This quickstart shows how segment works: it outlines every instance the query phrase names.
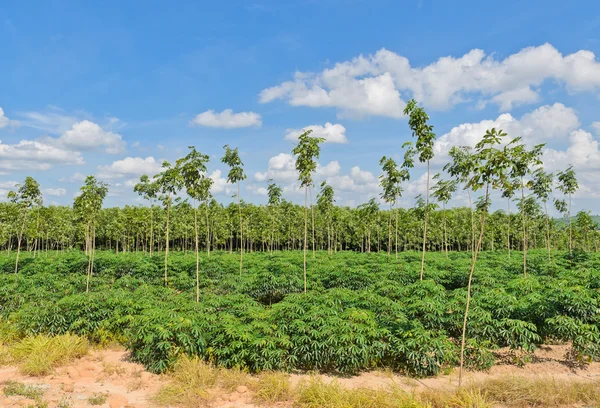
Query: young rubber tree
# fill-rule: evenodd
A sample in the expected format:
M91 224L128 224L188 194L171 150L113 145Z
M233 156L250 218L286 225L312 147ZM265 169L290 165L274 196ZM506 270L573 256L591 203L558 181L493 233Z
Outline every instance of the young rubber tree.
M39 183L34 178L27 176L22 184L16 185L17 189L16 191L9 191L8 196L9 200L16 205L20 213L21 223L18 231L17 242L17 251L14 272L18 273L18 267L22 240L29 212L34 206L41 207L43 203L42 198L42 194L39 187Z
M572 222L571 217L572 199L572 195L576 192L579 187L575 172L571 164L567 169L563 171L559 171L557 174L558 184L558 188L563 194L568 195L568 208L566 212L569 223L569 252L572 256ZM563 204L562 208L563 210L565 206ZM557 209L560 210L557 205Z
M502 198L507 198L507 247L508 257L510 260L511 254L511 205L510 207L511 201L515 194L515 192L519 187L519 185L513 181L514 182L507 182L502 190Z
M547 173L540 166L534 173L532 188L535 195L544 203L546 234L547 250L549 263L551 260L551 248L550 225L550 221L548 213L547 203L551 196L554 176L553 173Z
M282 200L282 193L283 191L281 187L274 183L272 179L269 179L268 182L267 192L268 198L268 206L270 210L271 220L271 238L270 251L272 252L274 247L275 237L275 230L277 222L277 213Z
M304 220L304 234L303 257L304 285L304 292L306 293L307 289L306 266L307 244L308 238L307 234L308 226L308 218L307 214L308 208L308 189L313 183L313 173L315 172L317 165L316 159L320 157L320 143L324 142L325 138L311 137L310 134L313 131L309 129L300 135L298 139L299 141L292 151L292 153L296 158L295 168L299 173L299 180L305 191Z
M430 169L430 162L434 155L434 145L436 136L433 130L433 126L428 124L429 117L423 108L418 106L415 100L411 99L405 107L404 114L409 116L408 124L412 132L412 136L416 137L415 150L421 163L427 163L427 176L425 200L425 209L423 233L422 258L420 276L420 280L423 280L427 234L427 224L429 212Z
M134 186L134 192L138 193L142 197L150 202L150 234L149 251L151 257L153 253L154 243L154 202L159 192L159 186L155 181L151 181L147 175L142 175L140 178L140 182Z
M490 203L490 188L495 189L502 189L506 182L506 170L510 165L510 158L505 149L499 149L495 146L502 144L502 139L507 135L501 130L493 129L487 131L481 140L476 144L473 158L471 165L467 174L469 174L466 186L475 192L480 190L484 190L484 198L480 206L483 213L482 214L478 240L475 247L468 279L467 292L467 296L462 331L459 376L459 388L462 384L462 376L464 364L464 356L466 340L466 334L467 322L471 297L471 288L473 275L476 265L478 254L480 250L485 230L486 220Z
M371 198L367 203L362 204L357 207L358 214L361 224L363 225L366 236L366 252L370 254L372 245L371 244L371 234L378 216L379 212L379 206L375 199Z
M532 166L537 166L542 164L540 158L542 153L542 149L545 145L543 144L537 145L531 150L527 150L524 144L518 143L522 138L517 138L511 141L511 147L506 147L509 153L510 165L510 170L509 175L512 179L517 181L521 192L521 209L523 237L523 270L524 276L527 276L527 233L525 207L525 189L532 186L532 180L525 180L525 177L531 174L532 170Z
M238 213L239 217L240 233L240 254L239 273L242 274L244 246L243 235L243 228L241 199L240 182L246 179L246 175L243 169L243 163L239 155L238 148L232 149L228 145L224 145L225 155L221 158L221 162L227 164L230 168L227 179L230 184L237 184Z
M199 302L199 242L198 231L197 208L197 203L201 202L205 203L206 213L206 230L207 256L210 256L210 233L208 211L208 201L211 197L210 193L210 189L213 183L212 179L206 175L209 156L201 153L196 150L194 146L189 146L190 152L184 157L177 160L176 166L179 170L183 184L187 193L193 200L194 222L195 247L196 265L196 302Z
M164 269L164 280L165 288L168 284L168 265L170 216L173 200L173 196L177 194L181 188L183 183L178 167L173 167L168 161L164 161L162 164L163 171L159 173L155 176L155 181L159 188L160 195L159 198L163 204L165 211L165 246Z
M89 285L93 272L95 251L96 229L103 202L108 192L108 186L106 183L97 181L94 176L88 176L85 180L84 184L80 189L80 195L75 198L74 205L74 211L78 214L84 225L85 230L86 252L88 255L88 264L86 284L86 293L89 293Z
M433 190L432 195L437 201L442 203L443 209L443 238L446 256L448 259L448 247L447 228L446 221L447 217L446 210L446 206L456 191L457 187L457 180L441 180L438 173L433 177L439 181L433 186Z
M402 192L401 182L408 173L406 169L399 170L397 164L391 157L384 156L380 159L380 163L383 173L379 178L382 189L381 198L390 205L390 209L394 206L395 208L396 228L395 237L395 251L396 261L398 258L398 202ZM392 241L391 236L391 213L390 215L390 221L388 224L388 254L390 254Z
M475 225L471 190L467 185L472 169L474 165L473 160L474 160L472 148L467 146L455 146L450 149L449 154L452 160L452 161L445 165L443 169L456 179L458 183L463 184L463 189L467 191L469 206L471 229L471 249L472 255L474 254L475 240Z
M317 197L317 206L319 210L324 216L325 222L327 229L327 241L328 255L331 255L332 237L332 214L335 203L334 192L333 188L324 181L321 184L321 189Z

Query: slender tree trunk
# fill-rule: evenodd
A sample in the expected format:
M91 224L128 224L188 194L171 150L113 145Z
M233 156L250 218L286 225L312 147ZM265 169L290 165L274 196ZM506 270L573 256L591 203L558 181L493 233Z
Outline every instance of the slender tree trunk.
M17 273L18 271L18 266L20 253L20 249L26 223L27 217L27 209L24 209L23 219L20 231L18 236L16 260L15 263L15 268L14 272Z
M395 253L396 263L398 260L398 220L399 216L398 201L398 197L396 194L395 199L395 208L396 206L395 213Z
M445 204L444 202L443 214L443 218L444 236L444 240L445 248L446 258L448 258L448 246L447 235L446 216L446 211Z
M304 220L305 218L304 227L304 234L303 257L303 261L304 283L304 293L308 292L307 291L307 267L306 263L307 253L307 226L308 222L307 218L307 209L308 205L307 200L308 186L305 186L305 203Z
M149 248L150 257L152 257L154 244L153 235L153 229L154 231L153 224L153 200L151 200L150 215L151 226L150 231L150 250Z
M169 221L170 215L171 197L169 196L167 200L166 228L165 250L164 269L164 279L165 287L167 287L168 283L168 264L169 242Z
M571 195L569 192L569 206L568 210L569 226L569 252L571 256L572 254L572 229L571 210L571 206L572 202Z
M194 222L195 244L196 266L196 302L199 303L199 245L198 243L199 239L198 234L197 211L196 199L194 198L193 202L194 206Z
M312 226L312 253L313 259L315 256L315 219L313 202L312 193L312 187L309 187L310 200L311 204L311 208Z
M527 234L526 230L525 209L525 200L524 193L523 180L521 177L521 190L522 196L521 201L521 205L523 232L523 271L525 278L527 275Z
M469 275L467 290L467 297L463 322L462 332L460 360L459 377L459 389L462 385L462 376L464 364L464 355L466 340L466 332L469 309L471 297L471 289L472 279L474 272L478 254L480 249L483 238L485 225L487 214L487 206L489 198L489 184L486 188L486 207L482 218L479 239L475 248L474 251L471 268Z
M507 243L508 257L510 260L511 250L510 238L511 226L511 218L510 201L510 197L508 197L507 200L508 217L507 218Z
M243 233L243 226L242 221L241 206L240 187L240 183L238 180L237 184L238 194L237 193L238 199L238 211L239 215L240 231L240 258L239 271L240 277L242 273L243 257L244 248Z
M206 229L207 227L206 234L206 243L207 257L210 257L211 249L211 232L209 219L209 215L208 202L205 209L206 223Z
M426 189L427 187L426 196L426 203L424 221L423 235L422 258L420 276L420 280L423 281L424 265L425 260L426 244L427 230L427 226L429 207L429 196L430 174L430 163L428 159L427 164L427 178Z

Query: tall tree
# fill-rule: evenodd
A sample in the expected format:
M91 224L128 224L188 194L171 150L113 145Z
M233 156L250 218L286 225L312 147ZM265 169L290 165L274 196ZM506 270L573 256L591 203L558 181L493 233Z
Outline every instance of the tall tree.
M244 250L243 231L243 227L241 205L241 199L240 182L246 179L246 176L243 169L243 163L239 155L238 148L232 149L227 145L224 146L225 154L220 161L226 164L231 168L229 169L227 181L232 184L237 184L238 209L240 229L240 256L239 273L242 274L243 256Z
M149 251L151 257L153 253L154 243L154 202L159 192L159 186L155 181L151 181L147 174L140 177L140 182L134 186L134 192L136 192L145 199L150 202L150 234Z
M423 233L422 257L420 277L420 281L423 279L427 234L427 224L429 212L430 169L430 162L434 155L434 145L436 136L433 130L433 126L428 124L429 117L423 108L418 106L415 100L411 99L405 107L404 114L409 116L408 124L412 132L412 136L416 138L415 148L418 158L421 163L427 163L427 179L426 186L425 211Z
M163 171L155 176L155 181L159 187L160 194L159 198L163 204L166 213L165 216L166 220L165 233L165 247L164 270L164 280L165 288L168 284L168 265L169 243L169 226L171 209L174 195L181 189L183 182L178 168L172 166L168 161L164 161L162 164Z
M464 364L464 355L466 340L466 334L467 322L471 297L471 291L472 279L483 238L485 229L487 215L490 203L490 188L497 188L502 189L506 182L506 169L508 169L510 164L510 159L505 150L500 150L496 146L501 144L503 139L507 135L501 130L493 129L487 131L482 140L477 143L475 147L475 152L467 173L468 175L467 187L474 191L485 189L484 199L480 206L483 213L481 218L481 222L478 240L476 244L471 264L467 288L467 296L462 331L460 359L459 380L459 388L462 384L462 375Z
M267 190L268 200L268 205L270 209L271 217L271 238L270 251L274 251L273 250L275 239L275 229L277 221L277 214L282 198L282 188L274 183L272 179L269 179L268 184Z
M572 195L576 192L579 187L575 172L571 164L567 169L563 171L559 171L557 174L558 184L558 188L563 194L568 195L568 207L566 212L569 223L569 252L572 256L572 222L571 217L572 199ZM564 209L565 205L558 204L556 209Z
M332 237L332 213L334 205L335 205L334 192L333 188L324 181L321 184L321 189L318 195L317 200L317 206L324 217L327 230L327 242L328 254L331 255Z
M523 238L523 270L524 276L527 276L527 233L525 207L525 189L532 186L532 180L525 180L525 177L531 174L533 166L541 165L541 159L542 149L545 145L543 144L537 145L531 150L527 150L524 144L520 143L521 138L517 138L510 142L511 147L507 147L510 163L510 169L509 176L514 180L513 184L518 184L521 192L521 207Z
M511 254L511 206L510 206L512 198L514 197L516 189L520 188L514 181L512 182L507 182L504 186L502 190L502 197L507 199L507 255L510 260Z
M207 164L209 160L209 156L201 153L196 150L194 146L189 146L190 152L184 157L176 161L176 165L179 170L185 188L188 195L193 199L194 221L195 248L196 264L196 302L199 302L199 247L197 211L197 202L201 202L205 204L206 214L206 232L207 256L210 256L210 229L208 213L208 204L207 202L210 198L210 189L213 183L212 179L206 175L207 171Z
M472 148L467 146L453 146L448 153L452 159L452 161L445 165L444 170L448 172L448 174L456 178L459 183L463 184L463 189L467 191L469 203L471 230L471 248L472 254L474 254L475 240L475 228L473 206L472 201L471 190L468 186L469 178L474 165L474 158Z
M443 204L443 238L446 256L448 258L448 240L447 236L446 213L446 206L452 197L452 195L456 192L457 184L456 180L443 180L439 179L439 174L434 175L434 179L438 179L437 183L433 187L433 191L432 196L437 200Z
M9 191L8 196L9 200L16 205L19 210L21 218L21 223L18 234L17 241L17 250L14 273L17 273L21 246L23 235L27 221L29 211L35 206L41 207L43 202L39 184L36 180L28 176L21 185L16 185L17 189L16 191Z
M102 207L103 202L108 192L108 186L106 183L97 181L94 176L88 176L85 180L84 184L80 189L80 195L75 198L74 209L79 215L85 226L86 252L88 255L88 264L86 284L86 293L89 293L89 284L93 271L95 251L96 229L100 212Z
M320 157L320 143L324 142L325 138L311 137L310 134L313 131L309 129L299 136L299 141L292 151L296 158L295 168L299 173L299 180L305 191L304 232L304 244L303 248L304 256L303 262L304 276L304 292L306 293L307 289L306 270L307 238L307 227L308 219L307 215L308 201L308 188L312 185L313 181L312 176L316 169L317 165L316 159Z
M403 180L403 175L408 175L408 171L405 169L399 170L397 164L391 157L384 156L380 159L380 163L383 173L379 178L382 189L381 198L392 207L393 205L395 208L396 217L395 234L395 251L396 261L398 258L398 200L402 193L401 181ZM388 228L388 254L390 253L391 241L391 228Z
M540 166L534 173L534 177L532 187L534 194L544 203L545 219L547 237L546 238L547 244L548 260L551 261L551 248L550 225L550 221L548 213L547 203L552 193L553 181L554 177L553 173L547 173Z

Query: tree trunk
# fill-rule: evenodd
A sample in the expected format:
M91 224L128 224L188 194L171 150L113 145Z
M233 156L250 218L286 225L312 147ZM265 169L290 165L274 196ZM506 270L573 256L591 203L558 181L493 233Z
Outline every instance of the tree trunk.
M569 252L571 256L572 254L572 230L571 211L571 206L572 202L571 195L569 192L569 205L568 209L569 227Z
M511 252L510 237L510 232L511 220L510 213L511 215L510 208L510 197L508 197L507 200L508 217L507 220L507 242L508 258L510 259Z
M304 234L303 257L303 261L304 283L304 293L308 292L307 291L307 268L306 264L307 252L307 226L308 222L307 217L307 210L308 204L307 202L308 186L305 186L305 203L304 220L305 218L304 227Z
M467 298L462 330L461 349L460 359L459 378L459 389L462 385L462 376L464 364L464 355L466 340L466 330L469 308L471 297L471 289L472 279L477 259L478 254L483 238L485 225L487 214L487 206L489 198L489 184L486 188L486 207L482 219L479 239L475 248L474 251L471 268L468 281L467 292Z
M28 210L24 209L23 219L17 242L17 251L15 265L15 271L13 272L17 273L18 271L18 266L20 253L20 249L23 235L27 218L27 211Z
M522 213L523 236L523 268L524 276L527 277L527 234L526 230L525 211L525 199L524 194L523 179L521 179L521 189L522 197L521 201Z
M429 208L429 196L430 174L430 163L428 159L427 164L427 178L426 189L427 187L426 196L426 203L424 221L423 235L422 258L420 276L420 280L423 281L424 266L426 247L427 225L428 216Z
M443 218L444 236L444 240L445 248L446 258L448 258L448 245L447 236L446 217L446 211L445 204L444 202L443 214Z
M167 287L168 283L168 264L169 242L169 222L170 214L171 198L169 195L167 203L166 226L166 231L165 248L164 271L164 279L165 287Z
M238 180L237 184L238 194L237 193L238 199L238 210L239 214L240 232L240 260L239 271L240 277L242 273L243 255L244 250L243 233L243 226L242 221L241 206L240 187L240 183Z

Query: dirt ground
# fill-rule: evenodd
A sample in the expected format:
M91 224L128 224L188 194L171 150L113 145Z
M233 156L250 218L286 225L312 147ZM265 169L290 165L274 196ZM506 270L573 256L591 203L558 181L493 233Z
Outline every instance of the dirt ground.
M0 383L9 380L17 381L41 387L44 391L44 401L48 402L49 408L57 407L62 402L66 402L74 408L91 406L87 399L92 396L106 396L105 403L95 407L104 408L134 407L139 408L152 406L150 399L168 381L166 377L155 375L145 371L142 366L127 361L127 352L120 350L95 351L67 366L58 368L53 375L41 377L21 376L17 367L0 367ZM550 377L578 381L600 381L600 363L593 363L584 369L575 369L568 366L564 359L568 346L544 346L536 351L534 361L521 368L514 365L496 365L488 372L466 372L466 381L483 381L487 379L510 376L529 377ZM370 372L347 378L337 378L338 382L348 388L366 387L375 388L383 387L393 382L411 392L423 389L442 390L455 389L458 379L458 369L451 373L434 378L417 380L385 372ZM259 406L251 403L252 397L247 387L241 386L234 393L219 395L214 402L213 407L251 408ZM34 402L23 397L14 396L8 397L0 393L0 407L26 407ZM291 374L291 381L294 386L307 375ZM331 381L335 377L323 376L325 381Z

